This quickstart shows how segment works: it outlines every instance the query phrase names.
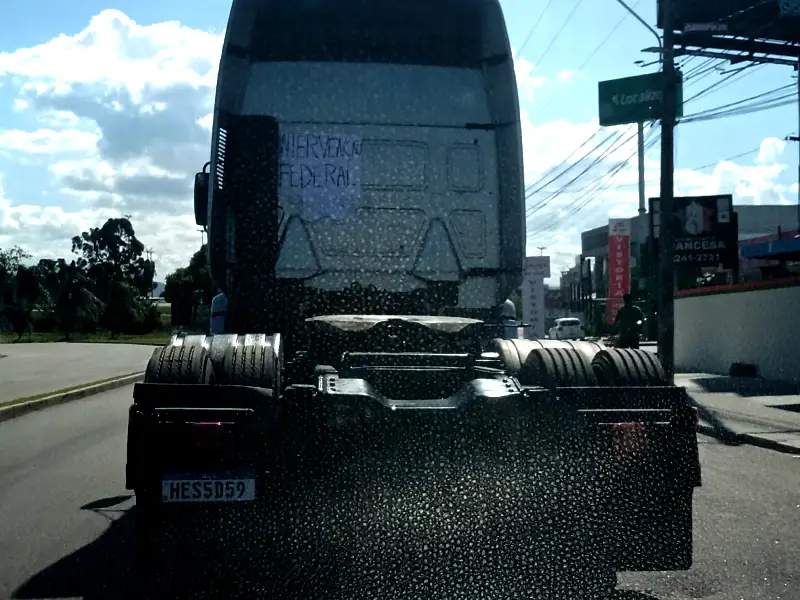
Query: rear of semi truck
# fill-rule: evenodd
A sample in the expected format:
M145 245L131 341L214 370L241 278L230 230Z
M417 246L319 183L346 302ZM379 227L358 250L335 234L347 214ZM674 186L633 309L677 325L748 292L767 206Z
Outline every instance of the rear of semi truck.
M603 598L613 589L616 570L687 570L692 562L692 494L700 479L694 416L683 389L669 385L654 355L590 343L499 339L493 319L520 283L525 241L524 193L519 113L512 58L500 4L493 0L408 0L403 3L234 0L220 65L210 169L196 177L195 214L208 232L211 273L231 297L228 335L175 335L168 345L155 351L130 410L126 483L137 495L137 557L150 594L301 598L472 598L476 597ZM175 578L189 556L189 577Z

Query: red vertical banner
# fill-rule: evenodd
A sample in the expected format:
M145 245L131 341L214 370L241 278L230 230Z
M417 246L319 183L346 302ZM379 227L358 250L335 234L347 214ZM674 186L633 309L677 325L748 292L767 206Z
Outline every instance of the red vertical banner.
M623 305L623 296L630 292L631 279L630 274L630 252L631 222L627 219L610 219L609 226L608 297L606 304L606 318L608 323L613 324L618 310Z

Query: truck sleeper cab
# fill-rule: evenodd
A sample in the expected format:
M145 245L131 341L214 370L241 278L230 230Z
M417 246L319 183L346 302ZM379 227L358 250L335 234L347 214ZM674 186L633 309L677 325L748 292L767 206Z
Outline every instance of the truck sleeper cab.
M332 3L235 0L220 66L207 200L199 197L196 214L209 229L209 250L214 280L227 283L233 297L237 284L235 272L253 268L262 279L275 278L276 296L295 306L302 317L352 311L352 295L365 299L360 311L388 314L444 314L488 318L520 284L524 244L524 208L520 127L515 76L500 4L476 0L395 3L346 1ZM277 182L253 157L278 156ZM265 147L273 129L278 129L279 148Z

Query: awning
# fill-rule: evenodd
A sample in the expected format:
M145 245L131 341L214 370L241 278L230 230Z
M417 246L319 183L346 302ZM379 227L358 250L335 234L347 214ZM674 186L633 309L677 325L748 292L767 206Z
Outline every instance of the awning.
M751 244L740 246L740 257L746 259L778 260L793 261L800 261L800 237L791 238L771 241L757 244Z

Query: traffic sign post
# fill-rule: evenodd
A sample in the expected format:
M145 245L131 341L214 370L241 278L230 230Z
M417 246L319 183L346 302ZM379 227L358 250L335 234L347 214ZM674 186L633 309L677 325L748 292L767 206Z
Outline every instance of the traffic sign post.
M664 111L663 94L663 72L649 74L599 82L598 87L599 111L599 125L604 126L613 126L661 119ZM679 80L678 87L675 117L682 117L682 86Z

